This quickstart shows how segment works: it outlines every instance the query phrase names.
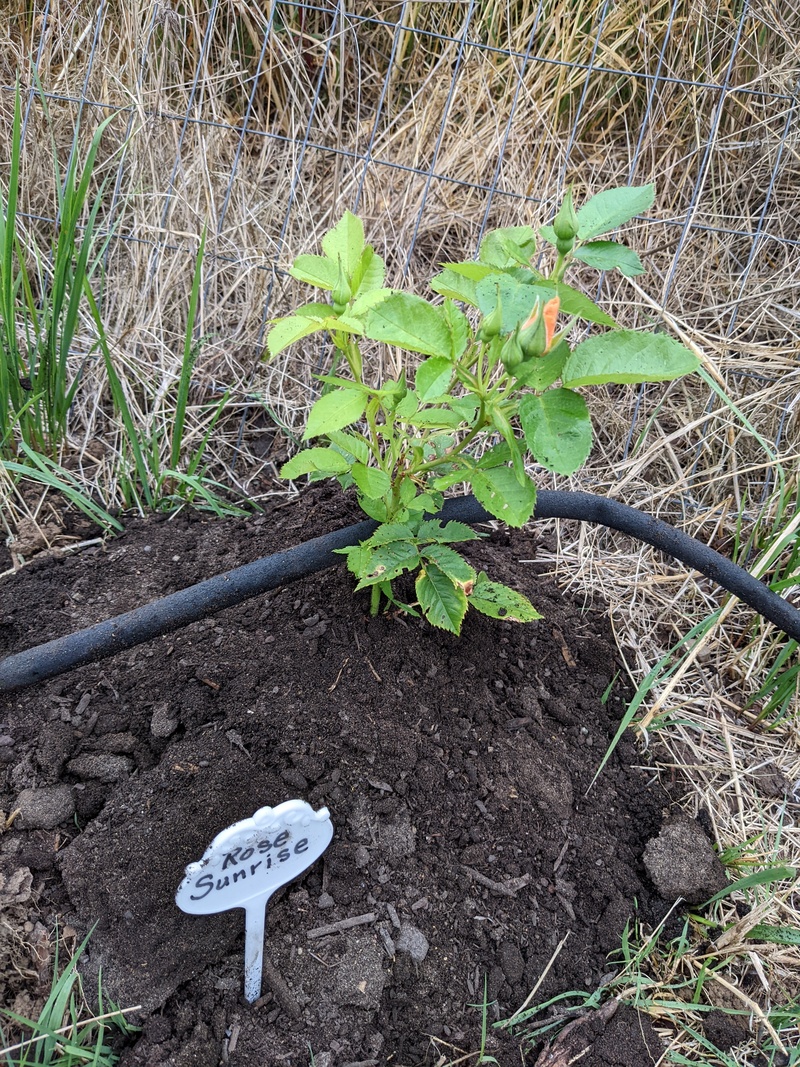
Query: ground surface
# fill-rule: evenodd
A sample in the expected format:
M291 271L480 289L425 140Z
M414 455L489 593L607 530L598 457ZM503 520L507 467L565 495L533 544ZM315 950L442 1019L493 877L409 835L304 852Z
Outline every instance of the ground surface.
M490 1022L512 1015L538 982L537 1002L567 989L595 989L636 901L646 921L666 911L642 863L646 843L659 833L668 799L625 738L589 795L585 795L622 711L620 695L601 700L617 670L603 616L564 599L536 570L534 536L497 534L469 548L473 563L528 593L546 618L524 627L470 616L460 640L410 620L369 617L342 567L302 581L118 656L0 700L3 809L23 809L1 841L9 920L26 918L25 944L39 946L39 971L46 981L50 922L64 916L81 937L96 922L86 961L90 976L102 965L104 989L120 1003L144 1005L142 1037L125 1053L127 1065L307 1064L331 1067L353 1062L407 1065L448 1061L478 1047L485 981ZM220 523L189 515L129 523L123 538L70 556L42 559L0 582L0 655L31 646L351 521L336 497L321 492L253 520ZM199 858L215 833L262 807L295 797L329 808L336 832L324 859L273 899L268 918L264 995L254 1008L242 1000L243 912L200 918L180 913L173 900L186 864ZM568 1063L582 1044L581 1067L653 1064L659 1044L647 1021L622 1008L570 1034ZM36 970L16 940L5 938L5 1001L25 1012L35 999ZM503 1064L520 1064L519 1040L496 1030L486 1048ZM353 917L361 922L326 936L310 936L317 928Z

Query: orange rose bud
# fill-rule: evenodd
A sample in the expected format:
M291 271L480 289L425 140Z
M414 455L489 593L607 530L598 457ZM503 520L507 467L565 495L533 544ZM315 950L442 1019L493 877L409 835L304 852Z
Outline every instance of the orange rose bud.
M557 319L559 311L560 301L558 295L547 302L546 302L542 311L542 316L545 322L546 334L546 352L550 349L556 329Z

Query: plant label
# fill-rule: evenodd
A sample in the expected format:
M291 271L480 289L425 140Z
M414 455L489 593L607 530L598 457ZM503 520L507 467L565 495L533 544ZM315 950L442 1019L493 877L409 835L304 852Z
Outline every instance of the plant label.
M316 813L305 800L288 800L274 808L262 807L250 818L239 821L217 834L199 861L187 865L185 877L176 893L176 905L188 914L206 915L241 907L245 909L245 997L251 1003L260 997L261 987L266 910L270 898L275 891L301 874L325 851L333 836L333 829L328 809L323 807Z

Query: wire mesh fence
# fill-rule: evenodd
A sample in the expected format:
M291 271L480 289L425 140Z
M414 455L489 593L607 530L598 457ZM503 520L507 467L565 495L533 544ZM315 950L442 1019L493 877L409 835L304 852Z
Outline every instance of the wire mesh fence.
M10 115L15 72L25 90L23 207L30 229L44 233L58 215L52 146L65 169L105 117L112 116L93 179L102 190L101 226L105 234L103 312L121 358L145 391L139 400L147 420L165 419L167 383L178 365L194 260L203 226L209 227L199 333L206 339L195 368L199 399L228 389L238 418L237 444L253 459L268 450L269 423L291 432L302 420L324 352L310 349L271 368L262 363L267 322L297 298L286 268L296 253L313 250L321 234L347 207L364 217L368 237L388 259L390 282L422 286L438 262L474 252L487 226L547 221L568 184L579 198L615 184L655 182L657 205L628 235L649 268L643 288L605 275L598 294L627 325L659 318L662 309L715 360L719 377L742 404L758 404L761 434L780 447L793 435L797 317L794 296L798 244L797 171L798 14L764 3L691 4L684 0L577 0L567 8L550 0L497 4L471 0L208 2L76 5L50 0L20 7L6 22L9 47L2 107ZM728 448L712 417L726 418L720 398L706 392L689 406L687 420L698 424L677 443L682 483L707 480L708 464L723 469L731 456L705 456L712 438ZM664 390L613 398L601 436L610 455L624 461L643 446ZM761 464L738 427L737 462ZM764 465L748 479L762 496L767 480ZM75 422L91 435L95 415L88 410Z

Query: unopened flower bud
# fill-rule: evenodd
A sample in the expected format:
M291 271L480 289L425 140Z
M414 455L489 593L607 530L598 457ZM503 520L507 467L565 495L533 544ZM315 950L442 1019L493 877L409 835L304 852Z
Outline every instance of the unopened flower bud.
M519 340L525 359L538 358L544 355L547 349L547 331L544 317L536 308L537 313L531 324L520 329Z
M518 325L513 332L509 334L500 352L500 360L508 373L512 373L515 368L523 361L524 357L523 353L519 340L520 327Z
M337 315L343 313L352 296L352 292L347 277L340 260L339 264L337 281L332 291L331 295L334 311Z
M478 339L483 342L488 342L493 338L499 335L502 325L502 303L498 292L498 301L496 307L491 313L484 317L478 330L477 335Z
M549 351L554 338L560 302L558 297L553 297L542 306L537 299L529 317L519 328L519 340L525 359L539 358Z
M559 243L558 250L564 254L572 249L575 238L578 234L579 226L578 216L574 208L571 189L569 189L555 218L552 225L558 241L563 243L564 249Z

